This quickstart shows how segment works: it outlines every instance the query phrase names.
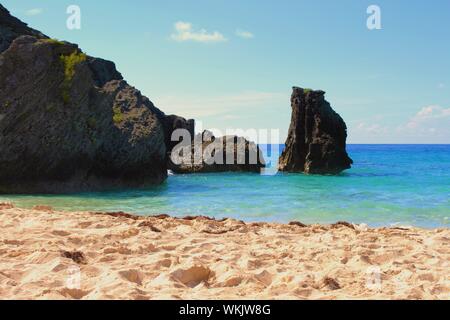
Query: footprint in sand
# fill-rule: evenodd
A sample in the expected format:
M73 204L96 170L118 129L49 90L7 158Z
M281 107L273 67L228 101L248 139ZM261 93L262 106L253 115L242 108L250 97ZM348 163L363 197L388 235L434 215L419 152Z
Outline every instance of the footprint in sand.
M418 276L418 280L432 282L436 281L435 280L435 278L433 274L429 273L424 273L426 274L422 274Z
M27 255L27 252L18 250L16 251L12 251L6 256L10 258L15 258L25 255Z
M226 280L221 286L222 287L234 287L238 286L242 283L243 279L243 277L239 276L233 276Z
M165 268L170 268L170 267L172 264L172 260L170 259L164 259L159 261L158 261L156 265L157 270L158 269Z
M53 235L65 237L70 235L70 233L65 231L59 230L54 230L52 233Z
M60 291L60 293L65 297L70 299L74 299L79 300L83 298L91 292L91 290L86 290L86 291L78 289L72 289L66 288Z
M186 270L180 269L176 271L171 274L174 278L182 283L187 286L193 288L202 283L208 283L208 280L214 276L214 272L207 267L201 266L194 266Z
M257 269L263 267L265 263L261 260L248 260L247 263L247 268L251 270L253 269Z
M395 257L395 255L390 253L387 253L383 254L377 255L371 258L371 261L375 264L379 265L384 264L394 259Z
M82 243L82 239L77 237L71 237L67 239L72 243L76 245L78 245Z
M142 285L144 278L144 274L140 271L133 269L129 270L126 270L118 272L120 276L130 282L134 283L138 285Z
M98 261L101 262L111 262L117 259L116 258L116 257L112 255L108 255L103 257Z
M78 224L78 227L82 229L85 229L91 226L93 223L89 221L85 222L83 222Z
M158 250L154 244L149 244L145 246L140 246L138 250L139 254L147 254L155 252Z
M267 271L265 270L260 273L256 275L255 274L255 278L266 286L270 286L272 284L273 276Z
M58 264L50 271L55 272L57 273L68 269L68 265L66 264L61 263L59 264Z
M167 246L164 246L160 247L164 250L169 251L173 251L177 249L177 246L165 245Z
M119 247L117 250L118 253L124 255L130 255L134 252L132 250L127 247Z
M117 248L107 247L109 248L105 248L103 251L104 254L110 254L117 253L118 251L118 249Z
M3 240L4 244L9 245L20 246L24 244L25 243L24 241L14 240Z
M135 228L132 228L126 231L121 233L121 237L122 239L126 239L131 238L137 236L140 232L139 230Z
M306 299L310 297L313 291L312 289L296 289L293 293L301 299Z

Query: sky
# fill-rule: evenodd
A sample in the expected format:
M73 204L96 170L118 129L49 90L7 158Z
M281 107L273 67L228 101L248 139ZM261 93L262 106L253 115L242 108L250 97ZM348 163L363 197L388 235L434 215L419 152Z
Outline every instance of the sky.
M196 119L204 129L214 128L226 133L226 129L259 130L280 129L279 141L284 142L290 122L290 96L293 86L326 90L326 98L347 123L350 143L450 143L450 0L425 1L387 0L282 0L278 1L244 0L129 0L90 1L84 0L0 0L12 14L53 38L77 43L87 54L114 61L127 82L136 87L166 113ZM69 16L66 11L69 5L78 5L81 11L81 29L69 30L65 24ZM369 5L378 5L381 13L381 29L368 30L367 24Z

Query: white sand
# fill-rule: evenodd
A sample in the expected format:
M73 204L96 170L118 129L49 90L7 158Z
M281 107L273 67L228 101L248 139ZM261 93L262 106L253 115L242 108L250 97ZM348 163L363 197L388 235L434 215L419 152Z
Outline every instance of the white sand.
M234 220L216 221L203 218L190 219L126 217L82 212L54 212L45 206L30 211L0 204L0 299L348 299L450 299L450 229L425 230L421 229L372 229L317 225L305 227L276 224L246 224Z

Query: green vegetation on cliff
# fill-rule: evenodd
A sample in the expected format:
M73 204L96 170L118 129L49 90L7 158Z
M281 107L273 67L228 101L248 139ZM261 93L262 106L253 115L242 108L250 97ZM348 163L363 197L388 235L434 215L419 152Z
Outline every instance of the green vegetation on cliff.
M120 108L120 107L115 106L117 107L113 107L113 122L117 124L123 121L123 115Z
M57 39L52 39L52 38L50 39L43 39L40 41L47 43L57 45L62 45L65 43Z
M69 55L60 55L60 59L64 66L64 80L62 88L62 96L64 103L68 104L70 100L70 89L73 78L75 74L75 69L78 64L86 61L87 57L84 53L76 51Z

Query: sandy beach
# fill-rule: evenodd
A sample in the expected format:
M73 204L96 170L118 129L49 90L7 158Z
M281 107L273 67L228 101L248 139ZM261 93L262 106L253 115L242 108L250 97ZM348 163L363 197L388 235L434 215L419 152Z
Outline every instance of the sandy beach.
M189 217L178 219L167 216L139 217L122 213L58 212L44 206L28 209L15 208L13 204L2 204L0 208L0 299L350 299L450 299L450 232L447 228L431 230L411 228L390 228L370 229L363 225L346 224L305 226L301 224L246 223L229 219L218 221L203 217Z

